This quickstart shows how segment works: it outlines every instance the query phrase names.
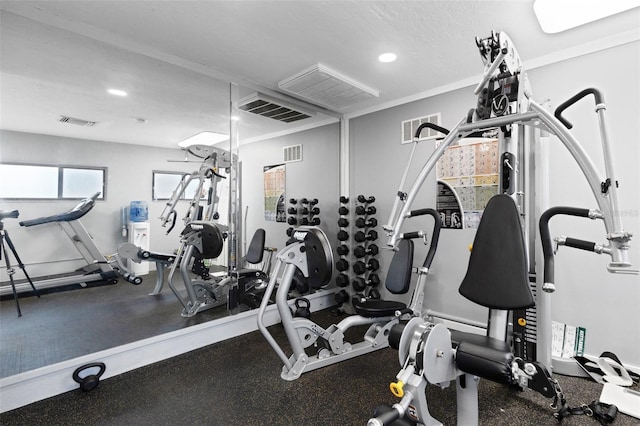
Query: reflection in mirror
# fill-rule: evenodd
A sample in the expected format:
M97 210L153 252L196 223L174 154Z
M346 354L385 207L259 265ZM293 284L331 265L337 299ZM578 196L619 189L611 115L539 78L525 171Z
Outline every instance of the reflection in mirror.
M153 199L154 169L182 175L197 169L204 159L189 155L188 159L177 143L205 130L228 134L228 83L142 55L136 54L4 11L2 15L2 110L0 160L3 176L0 182L0 211L19 210L19 217L3 219L3 225L26 272L39 290L40 298L31 296L26 277L13 253L3 253L0 279L2 298L0 313L0 378L215 319L224 313L211 312L189 319L180 317L180 303L167 288L151 297L156 287L157 262L144 262L149 273L141 273L142 283L134 286L117 273L129 268L115 261L120 245L145 243L149 252L173 255L180 242L180 228L168 233L158 219L166 201ZM100 171L100 196L81 217L66 221L50 221L33 226L20 226L20 222L67 214L94 190L77 184L92 183L85 171ZM132 201L146 202L149 210L145 222L129 222ZM28 171L25 177L8 167L54 166L51 179ZM12 271L23 316L18 318L8 273ZM175 209L183 216L189 205L190 198L179 201ZM119 88L127 92L127 96L112 96L106 89ZM91 249L87 261L78 240ZM52 195L31 192L51 186ZM56 284L45 289L43 282Z
M339 129L335 118L308 110L300 121L280 120L242 109L243 100L257 93L255 89L242 88L197 72L48 25L3 11L0 25L3 58L0 67L2 81L0 129L0 161L1 165L56 166L65 181L78 178L74 171L101 170L105 176L99 196L82 216L68 221L49 221L31 227L21 226L19 222L64 215L75 210L86 188L62 185L62 196L16 199L29 195L28 178L42 189L54 180L33 175L18 179L16 172L0 180L0 211L19 210L19 218L3 219L4 235L9 236L19 257L4 252L0 271L1 306L0 313L0 377L5 377L228 316L226 304L189 316L181 316L182 305L165 284L181 245L181 232L193 198L186 192L176 204L178 223L172 230L159 219L174 188L156 189L157 180L170 175L182 176L198 170L207 158L179 148L178 143L204 131L228 135L237 133L235 146L231 138L217 146L234 154L232 164L220 167L221 182L218 187L217 222L224 236L228 234L220 255L201 264L224 278L232 266L269 269L269 255L286 244L288 224L264 221L264 165L284 164L283 147L299 144L305 153L304 161L287 163L287 196L320 198L324 214L333 210L338 198L338 155ZM261 242L259 228L265 230L261 245L265 247L262 262L249 262L255 234ZM40 297L31 296L25 273L29 274L38 289L45 280L65 279L39 291ZM15 281L23 316L17 317L8 272ZM187 289L178 287L182 278L178 267L174 275L177 292L186 297ZM320 224L328 235L336 235L330 218ZM151 261L131 262L126 256L150 255ZM83 239L91 249L89 255L82 254L77 241ZM133 204L146 207L145 215L132 214ZM133 276L142 278L142 284L132 286ZM229 107L235 89L236 106ZM127 92L112 95L108 88ZM239 121L229 120L235 110ZM89 279L95 275L107 281Z

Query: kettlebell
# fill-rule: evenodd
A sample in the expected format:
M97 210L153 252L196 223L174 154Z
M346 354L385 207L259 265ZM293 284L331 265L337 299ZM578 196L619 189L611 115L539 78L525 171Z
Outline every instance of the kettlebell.
M308 299L304 298L299 298L295 300L295 302L296 310L294 314L295 317L300 317L304 318L309 319L311 314L310 309L310 302Z
M74 371L72 376L73 380L80 384L80 390L86 391L90 391L96 388L99 384L99 379L104 373L106 369L106 365L101 362L95 362L97 363L92 363L81 366ZM99 371L95 374L89 374L83 377L80 377L80 373L84 371L95 367L99 367Z

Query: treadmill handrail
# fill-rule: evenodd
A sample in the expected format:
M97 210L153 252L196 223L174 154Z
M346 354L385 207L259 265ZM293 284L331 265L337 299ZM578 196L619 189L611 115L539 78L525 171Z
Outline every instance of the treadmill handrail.
M84 199L77 205L69 211L55 215L27 220L18 222L22 226L27 227L54 222L67 222L76 220L87 214L95 205L95 201L101 192L97 192L90 197Z

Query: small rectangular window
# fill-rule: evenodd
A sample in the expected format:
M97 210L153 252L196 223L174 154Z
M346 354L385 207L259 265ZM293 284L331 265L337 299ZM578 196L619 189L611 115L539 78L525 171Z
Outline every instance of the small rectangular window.
M105 199L106 177L106 168L72 167L44 165L14 164L0 164L0 198L11 199L30 199L34 200L59 199L81 199L92 195L97 192L101 194L99 199Z
M153 171L153 189L152 200L167 200L172 198L172 195L185 174L180 172ZM189 200L193 199L199 183L199 179L193 179L188 186L180 198Z

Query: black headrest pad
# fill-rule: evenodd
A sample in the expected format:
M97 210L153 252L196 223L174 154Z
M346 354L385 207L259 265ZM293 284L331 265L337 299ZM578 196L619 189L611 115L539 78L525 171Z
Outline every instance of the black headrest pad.
M398 246L398 251L395 252L388 270L385 282L385 286L391 293L398 294L404 294L409 290L411 277L411 271L413 259L414 245L413 240L401 240Z
M460 294L472 301L488 308L505 310L522 309L534 306L535 302L529 284L526 252L519 213L513 200L508 195L500 194L491 199L485 209L475 237L467 271L459 290Z

